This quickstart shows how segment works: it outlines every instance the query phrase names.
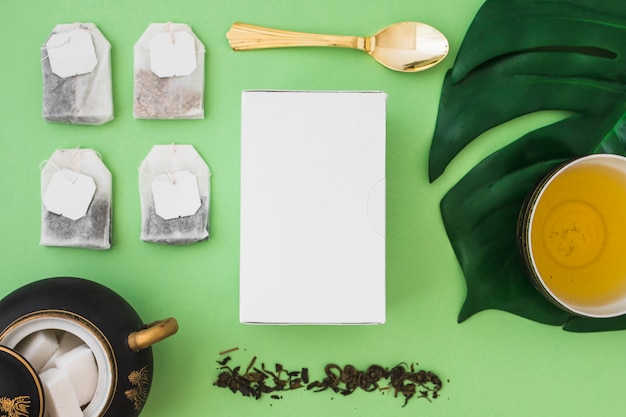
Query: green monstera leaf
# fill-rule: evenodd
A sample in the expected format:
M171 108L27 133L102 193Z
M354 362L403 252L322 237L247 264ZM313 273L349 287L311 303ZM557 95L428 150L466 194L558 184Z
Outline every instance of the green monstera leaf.
M543 323L562 326L570 331L590 331L626 329L626 316L609 319L591 319L573 316L552 305L533 288L518 252L516 233L518 215L527 195L545 174L557 165L569 159L591 153L626 154L626 1L620 0L487 0L477 14L464 39L453 67L446 75L429 160L429 181L436 181L455 157L481 134L522 116L544 111L561 111L565 116L561 120L528 132L484 159L451 188L441 202L441 210L446 230L467 282L467 296L459 315L460 322L482 310L499 309Z

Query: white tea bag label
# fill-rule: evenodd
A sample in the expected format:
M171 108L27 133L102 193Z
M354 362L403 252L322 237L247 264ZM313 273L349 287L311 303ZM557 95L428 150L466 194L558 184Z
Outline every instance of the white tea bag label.
M44 195L44 206L50 212L73 220L77 220L85 216L96 192L96 186L92 177L67 169L62 169L53 175Z
M48 53L48 57L52 72L63 78L89 73L93 71L97 65L97 58L92 36L89 31L82 29L76 29L66 32L58 33L51 36L45 45Z
M183 31L169 32L156 34L151 40L149 46L151 70L158 76L162 78L169 77L190 75L195 69L197 65L195 41L194 37L188 33Z
M179 171L169 174L157 175L152 183L152 189L155 211L159 216L166 220L195 215L201 206L201 203L197 179L193 174L188 171Z

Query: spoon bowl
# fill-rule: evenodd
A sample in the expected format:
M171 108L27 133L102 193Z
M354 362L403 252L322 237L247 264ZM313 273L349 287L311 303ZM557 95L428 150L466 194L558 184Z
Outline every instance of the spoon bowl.
M393 24L383 29L375 35L367 37L316 34L288 31L257 26L237 22L232 25L226 36L232 49L236 51L259 49L287 47L320 46L351 48L366 52L381 64L390 69L402 72L418 72L432 67L443 60L448 55L449 45L447 39L442 33L427 24L416 22L402 22Z

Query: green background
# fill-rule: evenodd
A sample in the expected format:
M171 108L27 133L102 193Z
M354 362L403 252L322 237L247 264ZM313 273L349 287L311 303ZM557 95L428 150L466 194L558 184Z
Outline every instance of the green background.
M482 0L388 1L378 3L353 0L324 1L284 0L177 0L65 0L61 2L24 0L0 2L1 49L0 166L1 265L0 294L5 294L29 282L49 276L80 276L105 284L127 299L147 322L174 315L180 323L179 334L154 346L155 368L153 387L142 416L326 415L523 416L560 416L615 415L626 410L622 384L626 368L623 332L574 334L497 311L482 312L460 325L455 321L465 295L465 282L446 235L439 211L439 201L459 178L485 156L519 134L500 131L473 143L433 185L428 183L426 166L443 79ZM240 96L244 89L377 90L387 92L387 324L376 326L252 326L238 322ZM280 361L288 370L308 366L312 378L323 378L323 366L330 362L366 367L373 362L390 367L400 362L415 362L439 375L446 385L436 401L413 400L403 409L402 399L378 393L356 393L349 397L301 391L287 392L280 401L265 397L257 402L214 386L220 351L239 346L232 363L245 367L253 356L269 365ZM56 149L77 147L97 149L113 176L113 246L109 251L39 247L41 206L39 167ZM75 126L47 123L40 117L42 93L40 48L56 23L95 22L111 43L115 120L102 126ZM171 247L141 242L137 167L154 144L183 143L193 144L212 169L211 240L184 247ZM206 48L205 120L181 121L133 120L133 45L151 22L189 23ZM388 70L360 51L320 48L232 52L224 36L234 21L309 32L360 35L372 34L388 24L411 19L433 25L449 37L451 54L441 65L420 74L403 74ZM533 129L536 118L507 126L511 130Z

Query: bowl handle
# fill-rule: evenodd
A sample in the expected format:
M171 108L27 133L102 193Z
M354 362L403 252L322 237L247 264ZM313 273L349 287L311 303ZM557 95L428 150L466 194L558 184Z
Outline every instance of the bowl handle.
M168 318L163 320L162 320L146 325L146 328L132 333L128 336L128 345L131 350L135 352L147 348L156 343L174 334L178 331L178 324L175 318Z

